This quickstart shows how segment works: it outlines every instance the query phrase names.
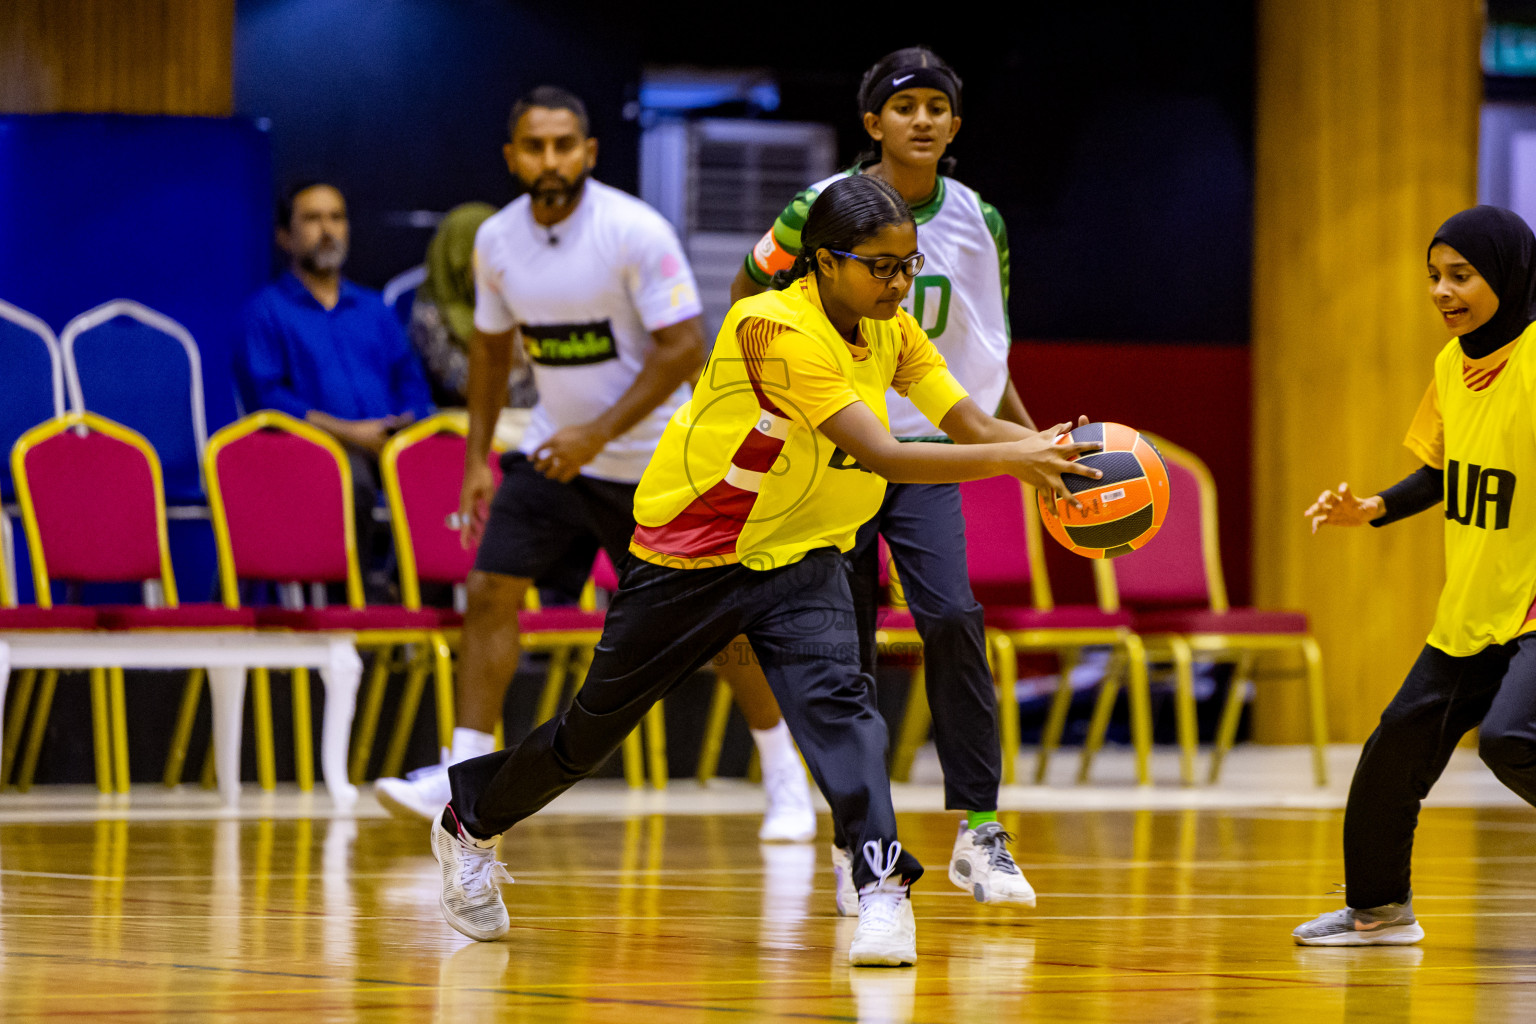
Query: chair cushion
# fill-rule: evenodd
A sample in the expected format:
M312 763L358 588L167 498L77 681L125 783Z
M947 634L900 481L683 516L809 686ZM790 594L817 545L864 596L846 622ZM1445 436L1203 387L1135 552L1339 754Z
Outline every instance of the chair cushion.
M1019 631L1041 629L1111 629L1132 627L1132 615L1127 612L1104 612L1093 606L1080 605L1076 606L1060 606L1050 611L1038 611L1028 607L1006 606L987 607L984 611L984 620L987 627L1007 631Z
M1223 612L1213 612L1207 609L1191 609L1179 611L1156 611L1137 613L1134 618L1134 628L1138 633L1229 634L1300 634L1308 632L1308 622L1305 613L1281 611L1267 611L1251 608L1238 608Z
M519 624L522 632L591 631L602 632L605 617L602 612L589 612L573 606L558 606L534 612L528 611L519 611Z
M444 609L411 610L395 605L379 605L356 609L345 607L310 608L296 610L277 608L259 608L255 610L257 626L303 630L335 630L356 631L379 630L411 630L428 631L444 628Z
M10 608L0 608L0 630L65 629L92 629L98 626L97 610L93 608L76 606L58 606L46 609L32 605Z
M439 628L447 630L455 630L462 629L464 622L464 614L449 608L433 608L439 615L440 624Z
M152 608L134 605L102 606L97 609L101 626L112 629L251 628L256 625L256 614L249 608L229 609L218 603L195 603L181 605L175 608Z

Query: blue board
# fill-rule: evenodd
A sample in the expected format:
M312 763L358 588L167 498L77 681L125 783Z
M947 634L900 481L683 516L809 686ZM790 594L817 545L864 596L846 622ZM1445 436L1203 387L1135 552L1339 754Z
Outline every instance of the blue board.
M207 422L210 433L237 416L230 362L244 303L267 279L271 260L273 187L270 137L257 121L238 118L139 117L122 115L0 115L0 297L38 316L58 332L76 315L111 299L132 298L175 319L192 333L201 351ZM173 555L184 600L204 600L212 593L213 566L206 524L191 524L198 528L173 530ZM32 590L18 528L18 580L25 601Z

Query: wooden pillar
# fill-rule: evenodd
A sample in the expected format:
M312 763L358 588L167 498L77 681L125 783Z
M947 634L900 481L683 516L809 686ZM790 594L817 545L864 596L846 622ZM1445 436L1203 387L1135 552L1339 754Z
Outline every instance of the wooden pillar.
M1324 651L1332 739L1355 742L1367 736L1425 640L1443 577L1442 518L1434 510L1389 528L1328 529L1312 537L1301 513L1319 492L1346 480L1362 494L1376 493L1419 465L1400 442L1431 375L1433 358L1447 339L1428 302L1424 254L1433 231L1448 215L1475 203L1480 73L1481 3L1468 0L1259 0L1252 370L1254 406L1254 579L1257 604L1306 610ZM1306 737L1304 693L1299 685L1260 686L1255 712L1255 738L1270 742L1300 742Z
M5 0L0 3L0 113L73 112L226 116L232 112L232 65L234 0Z

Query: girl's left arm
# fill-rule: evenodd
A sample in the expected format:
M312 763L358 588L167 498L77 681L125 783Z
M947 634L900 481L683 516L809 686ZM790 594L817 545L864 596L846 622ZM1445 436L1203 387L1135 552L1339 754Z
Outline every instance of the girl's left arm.
M987 415L970 397L966 397L954 404L938 426L953 440L962 444L992 443L1016 440L1034 436L1038 431L1013 422ZM1081 416L1077 425L1082 425L1088 422L1087 416Z

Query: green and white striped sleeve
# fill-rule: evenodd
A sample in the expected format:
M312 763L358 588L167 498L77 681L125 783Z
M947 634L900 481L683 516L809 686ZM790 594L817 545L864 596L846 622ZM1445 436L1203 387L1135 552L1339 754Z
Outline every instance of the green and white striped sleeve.
M1011 323L1009 313L1011 262L1006 227L1000 212L991 204L980 200L983 217L997 249L1005 326L1007 324L1011 337Z

